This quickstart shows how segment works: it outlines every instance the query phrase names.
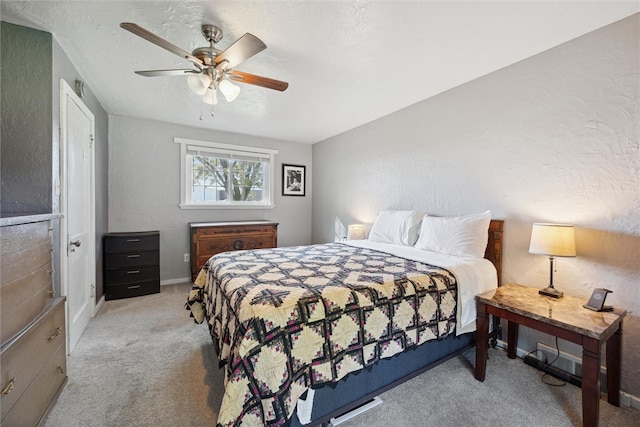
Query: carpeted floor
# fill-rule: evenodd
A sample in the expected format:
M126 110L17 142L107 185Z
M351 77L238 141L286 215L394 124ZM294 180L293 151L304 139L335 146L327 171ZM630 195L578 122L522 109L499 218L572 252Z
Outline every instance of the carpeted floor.
M160 294L106 302L99 314L92 320L68 360L69 381L45 423L46 427L197 426L214 426L223 390L223 373L217 366L214 350L205 325L195 325L183 306L191 284L163 286ZM581 408L580 389L570 384L563 387L548 386L540 381L541 373L520 361L508 359L502 350L490 350L486 380L483 384L474 379L472 368L474 353L472 349L464 355L453 359L382 395L383 404L342 424L346 427L407 426L581 426ZM600 426L640 426L640 411L627 408L615 408L602 399L600 405Z

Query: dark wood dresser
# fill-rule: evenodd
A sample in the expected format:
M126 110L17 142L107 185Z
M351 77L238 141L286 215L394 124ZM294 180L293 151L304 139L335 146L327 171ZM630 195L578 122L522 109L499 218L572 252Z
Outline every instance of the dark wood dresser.
M118 299L151 294L160 292L159 231L154 231L140 232L107 233L103 238L104 274L104 290L105 300Z
M272 248L277 247L277 229L278 223L267 221L240 221L236 222L195 222L189 224L191 241L190 246L191 277L194 282L199 272L210 257L218 253L227 251Z
M52 277L53 271L52 220L55 214L8 218L2 218L0 246L2 265L0 272L0 339L1 343L0 358L0 389L1 425L36 425L42 422L67 381L66 356L65 297L55 297Z

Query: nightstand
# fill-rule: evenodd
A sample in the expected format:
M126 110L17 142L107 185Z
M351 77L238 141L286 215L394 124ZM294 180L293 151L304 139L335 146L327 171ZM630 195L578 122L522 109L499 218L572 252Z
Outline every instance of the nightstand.
M607 388L608 402L619 407L622 320L627 313L621 309L616 309L610 312L594 312L583 307L587 300L566 295L558 299L550 298L539 294L538 289L514 284L508 284L493 290L476 296L477 308L476 368L475 376L480 382L485 380L488 345L489 314L508 320L508 357L515 359L519 325L523 325L583 346L582 365L582 392L583 426L598 426L600 391L600 366L601 346L606 342Z

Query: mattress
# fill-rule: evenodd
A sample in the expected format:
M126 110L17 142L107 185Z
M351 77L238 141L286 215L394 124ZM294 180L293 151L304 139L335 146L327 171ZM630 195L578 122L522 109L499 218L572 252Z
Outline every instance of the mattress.
M282 425L292 415L299 397L309 388L337 382L345 376L428 341L442 339L473 327L475 304L472 296L497 284L495 270L489 261L450 257L406 247L363 241L355 242L223 253L213 256L200 274L190 298L193 315L206 318L221 361L225 366L225 394L218 418L219 425ZM198 314L198 300L203 304L203 311Z

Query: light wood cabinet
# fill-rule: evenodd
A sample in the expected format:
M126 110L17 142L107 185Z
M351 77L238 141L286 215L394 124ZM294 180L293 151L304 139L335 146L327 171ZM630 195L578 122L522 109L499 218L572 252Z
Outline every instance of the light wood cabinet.
M31 327L27 328L2 349L2 389L6 393L1 396L2 425L36 425L44 416L55 398L66 382L66 338L65 327L64 298L56 298Z
M0 340L0 404L2 425L35 425L41 423L67 381L66 356L65 297L55 297L53 285L51 222L48 214L21 218L1 218L0 251L3 265L0 271Z
M228 251L256 249L277 247L277 229L278 223L267 221L239 221L237 222L211 222L205 223L201 222L189 224L191 240L190 248L191 274L192 281L194 281L200 271L210 257L218 253Z

